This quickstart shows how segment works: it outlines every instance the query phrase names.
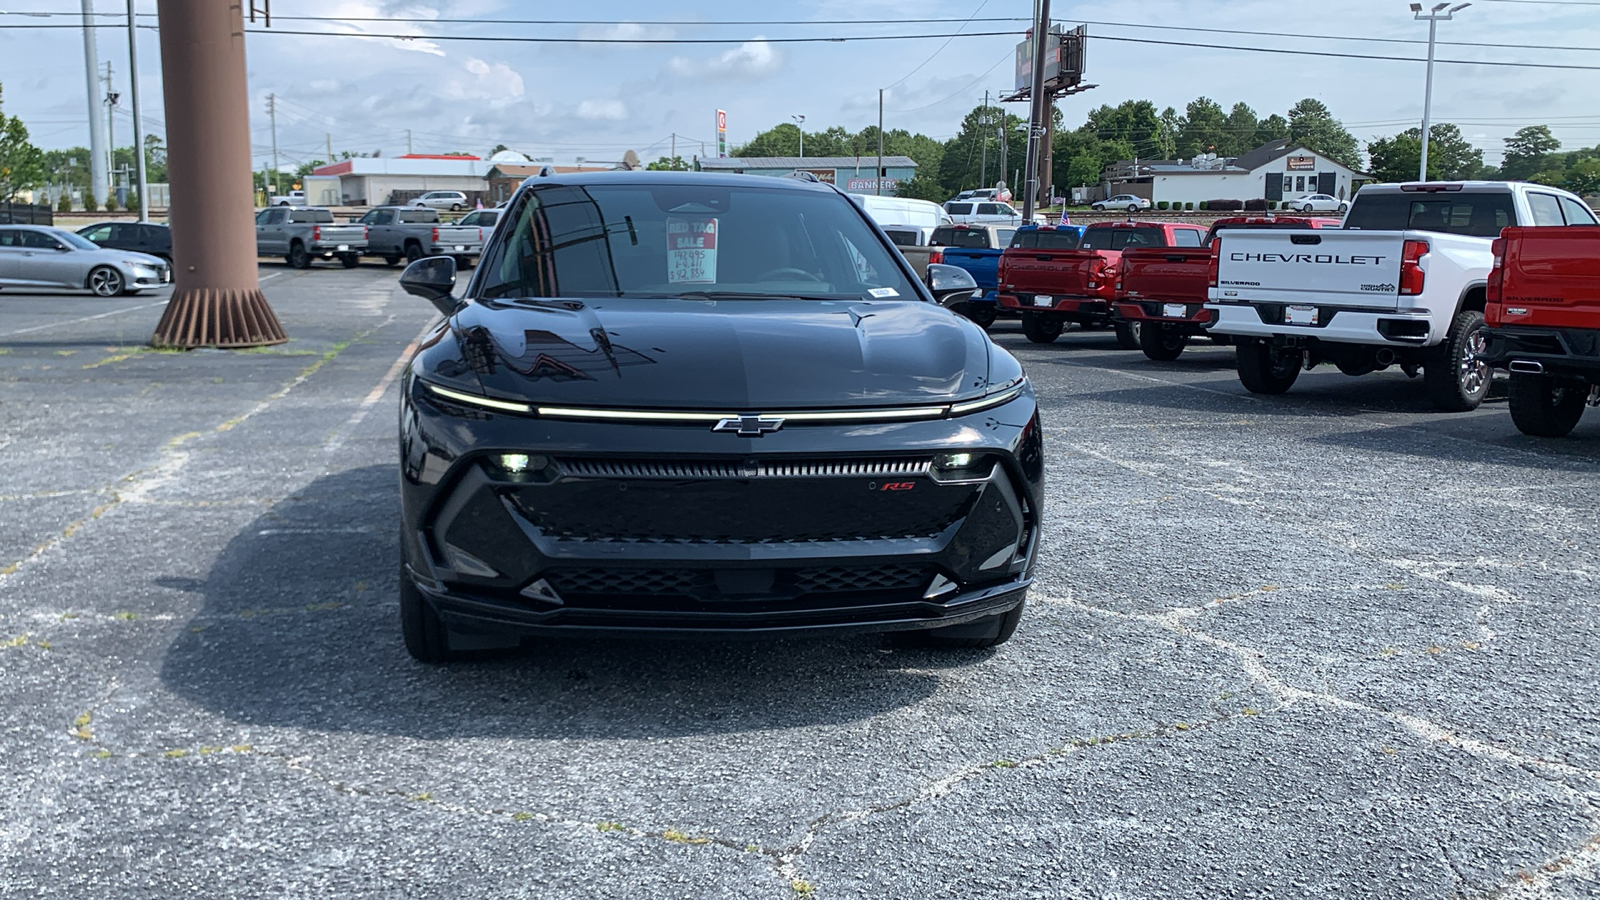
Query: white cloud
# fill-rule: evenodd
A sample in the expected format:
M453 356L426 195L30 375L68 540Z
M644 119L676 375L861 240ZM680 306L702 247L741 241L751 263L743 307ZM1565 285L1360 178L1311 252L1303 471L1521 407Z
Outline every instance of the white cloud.
M491 63L475 57L469 57L461 66L472 78L453 77L447 80L443 86L446 95L454 99L484 101L488 107L497 109L512 104L525 95L525 85L522 76L508 65L500 62Z
M587 99L578 104L575 113L577 118L587 121L620 121L626 119L628 115L627 108L622 101L613 99L605 100Z
M775 46L759 37L755 40L746 42L711 59L695 60L684 57L673 57L666 65L670 73L683 77L706 77L714 79L760 79L776 73L783 65L783 56Z
M624 43L650 39L666 39L674 37L675 32L672 28L664 26L652 26L631 22L620 22L603 26L586 26L578 30L577 35L582 38L593 40L606 40Z

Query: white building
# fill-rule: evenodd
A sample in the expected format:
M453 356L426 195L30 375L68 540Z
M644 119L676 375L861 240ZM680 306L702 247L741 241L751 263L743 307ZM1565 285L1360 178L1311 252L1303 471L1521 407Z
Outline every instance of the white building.
M1312 193L1324 193L1347 200L1361 184L1374 179L1368 174L1359 172L1284 139L1267 144L1236 158L1201 157L1189 160L1125 161L1108 168L1105 174L1108 194L1127 193L1145 197L1156 203L1181 204L1223 199L1242 201L1256 199L1276 201Z
M319 176L337 176L340 180L340 192L343 205L380 205L404 202L429 190L456 190L465 192L473 199L487 191L486 175L494 164L475 157L408 155L397 157L362 157L349 159L316 168L312 174Z

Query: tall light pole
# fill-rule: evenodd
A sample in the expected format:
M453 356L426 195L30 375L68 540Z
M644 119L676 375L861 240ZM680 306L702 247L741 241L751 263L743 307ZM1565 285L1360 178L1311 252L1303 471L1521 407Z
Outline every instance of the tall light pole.
M1429 31L1424 109L1421 130L1421 151L1419 171L1419 181L1428 181L1427 167L1430 141L1431 100L1436 32L1437 22L1451 20L1454 14L1468 7L1471 3L1460 3L1452 6L1447 2L1436 3L1426 14L1421 3L1412 2L1408 5L1417 21L1429 21Z
M806 118L804 114L798 115L791 115L791 117L797 124L797 130L799 134L799 152L798 156L803 159L804 155L803 150L803 125Z
M148 221L148 193L146 189L147 171L145 156L144 135L140 102L138 48L135 6L135 0L127 0L130 65L129 79L134 123L134 153L137 182L136 187L140 222Z

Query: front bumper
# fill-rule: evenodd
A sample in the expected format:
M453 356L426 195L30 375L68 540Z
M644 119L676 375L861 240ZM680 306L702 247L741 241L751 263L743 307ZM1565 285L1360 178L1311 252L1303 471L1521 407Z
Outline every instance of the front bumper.
M700 427L564 422L441 408L413 388L401 411L402 547L410 577L452 630L472 632L782 633L903 630L957 625L1015 608L1031 583L1042 505L1042 451L1032 395L964 419L867 426L794 427L757 439L714 433ZM940 451L970 451L992 466L980 477L945 483L910 464ZM506 450L526 454L545 465L534 475L511 475L495 462Z
M1486 347L1479 360L1495 367L1548 374L1560 377L1580 378L1593 383L1600 383L1600 329L1546 328L1501 325L1484 329Z
M1443 340L1443 332L1437 329L1431 317L1425 313L1362 310L1321 306L1317 307L1319 324L1314 326L1283 325L1284 304L1239 304L1207 303L1204 308L1215 317L1206 327L1210 333L1266 338L1277 336L1295 337L1328 342L1401 347L1420 347L1436 345Z

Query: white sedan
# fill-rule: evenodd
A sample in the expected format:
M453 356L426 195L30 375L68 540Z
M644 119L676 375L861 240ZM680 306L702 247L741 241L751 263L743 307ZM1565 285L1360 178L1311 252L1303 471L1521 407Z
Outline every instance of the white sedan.
M1286 199L1281 202L1282 209L1299 211L1308 213L1315 212L1329 212L1344 213L1348 207L1347 203L1327 194L1312 194L1293 199Z
M161 287L172 282L172 272L167 263L160 258L132 251L102 248L75 233L50 226L0 225L0 287L86 289L101 297L134 294L141 290Z
M1090 207L1097 211L1124 209L1129 212L1134 212L1151 209L1151 200L1133 195L1124 194L1113 196L1105 200L1093 202Z

